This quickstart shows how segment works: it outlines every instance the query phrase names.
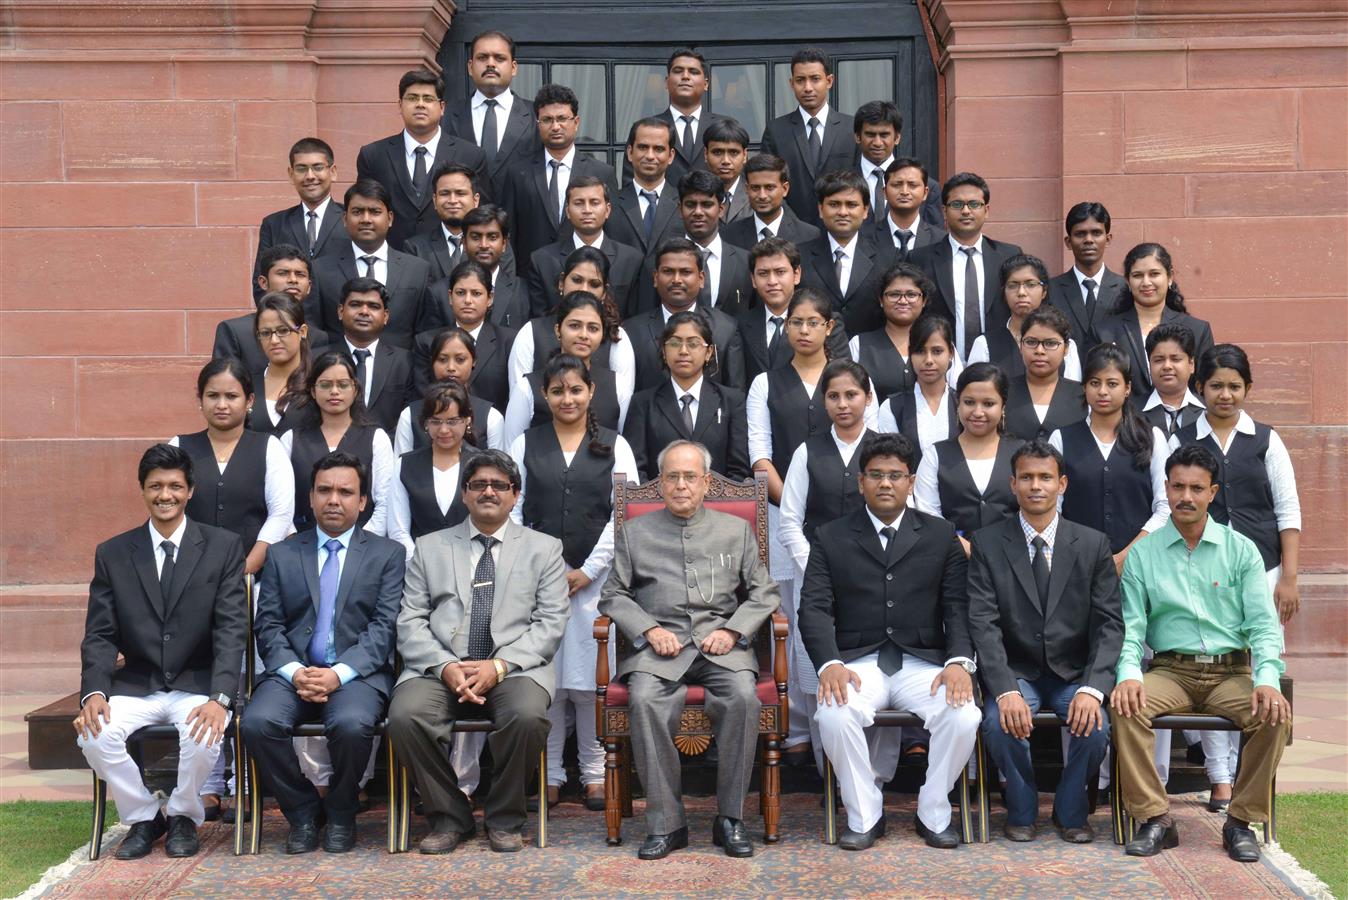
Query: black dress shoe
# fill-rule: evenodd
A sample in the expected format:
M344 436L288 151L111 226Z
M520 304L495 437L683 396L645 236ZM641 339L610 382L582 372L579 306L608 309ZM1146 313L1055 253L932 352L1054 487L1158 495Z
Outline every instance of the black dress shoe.
M1209 812L1218 813L1224 813L1228 811L1231 802L1231 798L1219 799L1210 797L1206 805Z
M1147 822L1139 828L1132 841L1128 842L1125 847L1125 855L1147 857L1158 855L1162 849L1173 849L1179 845L1179 838L1177 826L1173 821L1169 827L1157 822Z
M868 831L858 833L848 828L844 829L838 840L838 845L842 850L857 851L868 849L873 846L877 839L886 833L886 821L883 814Z
M324 851L330 853L345 853L354 849L356 841L356 830L354 824L344 825L330 823L324 832L323 845Z
M753 856L753 847L748 831L741 820L718 816L714 819L712 835L714 845L723 848L726 855L735 858L745 858Z
M1036 831L1034 824L1026 825L1016 825L1009 823L1004 824L1003 830L1005 837L1014 842L1031 842L1035 839Z
M149 854L155 842L167 832L167 824L163 814L159 812L154 819L132 824L128 833L117 849L115 857L120 860L129 860L141 858Z
M957 849L961 843L960 834L955 828L953 822L940 832L933 832L922 823L921 818L915 820L917 834L924 839L928 846L939 849Z
M319 830L317 822L309 822L292 825L288 834L283 851L290 855L309 853L317 850L319 843Z
M1257 862L1260 858L1261 854L1257 838L1248 826L1228 820L1223 828L1222 835L1223 848L1227 850L1230 858L1235 861L1247 863Z
M211 822L220 819L222 810L221 803L221 797L217 794L207 794L202 796L204 811L204 822ZM205 799L211 798L210 803Z
M199 845L196 826L191 819L185 816L169 816L168 821L168 828L166 842L166 855L172 858L182 858L194 856L199 852Z
M647 835L638 851L638 858L645 860L656 860L664 858L675 850L683 849L688 846L688 832L686 826L666 834L655 834Z

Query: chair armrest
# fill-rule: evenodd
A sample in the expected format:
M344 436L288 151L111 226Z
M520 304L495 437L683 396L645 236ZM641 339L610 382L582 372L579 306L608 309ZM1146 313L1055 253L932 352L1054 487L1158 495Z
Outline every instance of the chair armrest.
M789 632L788 620L780 610L774 610L771 615L772 630L774 647L773 658L773 677L777 685L779 693L784 696L787 690L788 674L787 651L787 640Z

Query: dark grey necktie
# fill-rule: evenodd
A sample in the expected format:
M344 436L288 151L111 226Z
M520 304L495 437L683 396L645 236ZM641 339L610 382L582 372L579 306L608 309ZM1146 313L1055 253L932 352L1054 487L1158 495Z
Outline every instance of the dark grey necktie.
M498 127L496 111L499 102L491 97L484 101L484 114L481 135L481 147L488 164L493 163L498 151Z
M562 208L559 177L559 170L562 164L559 160L551 159L548 162L551 170L548 184L549 196L549 211L555 224L560 222Z
M812 158L811 162L816 172L822 163L822 137L819 118L811 116L808 121L809 130L808 135L808 143L810 147Z
M846 290L843 284L843 277L845 268L844 261L846 254L842 247L834 250L835 270L835 276L840 290L845 294Z
M311 210L307 212L307 227L308 249L310 257L315 253L318 228L317 213Z
M1031 563L1033 575L1041 606L1045 605L1047 601L1050 572L1046 554L1046 541L1040 536L1036 535L1032 541L1032 545L1034 549L1034 555Z
M686 430L686 434L691 437L694 430L694 420L691 408L694 398L691 393L685 393L680 398L682 419Z
M375 269L375 264L378 260L377 256L369 255L360 257L360 261L364 263L367 267L364 277L372 278L376 278Z
M876 182L874 190L873 204L871 214L878 220L887 210L887 199L885 191L885 174L884 170L877 168L873 170L873 176Z
M651 239L656 216L659 197L656 192L647 190L640 190L640 196L647 201L646 211L643 216L643 227L644 239L648 244Z
M170 587L174 570L175 545L170 540L163 540L160 545L164 555L164 560L160 572L160 585L162 599L167 603L170 593Z
M691 116L680 116L680 120L684 125L682 144L681 148L684 155L689 158L693 158L694 153L696 136L695 131L695 119Z
M777 354L782 344L784 317L780 316L769 316L769 320L773 327L773 332L768 344L768 357L770 366L775 361Z
M451 265L457 264L461 250L461 244L460 239L452 234L446 233L446 239Z
M1088 314L1093 312L1096 304L1097 298L1096 290L1097 284L1094 279L1083 279L1082 284L1086 289L1085 303Z
M711 293L710 274L707 263L710 256L710 251L705 248L698 248L704 260L702 272L704 283L699 293L697 303L704 308L711 305L713 299Z
M428 149L423 146L419 146L414 149L415 160L412 181L413 189L418 198L424 197L427 189L428 174L427 163Z
M473 538L483 546L483 551L474 571L472 585L472 605L469 628L468 657L474 660L484 660L492 657L494 646L491 630L494 595L495 564L491 550L498 540L491 536L480 534Z
M963 353L966 357L971 350L974 342L981 333L981 295L975 259L976 249L971 247L960 247L961 252L966 255L963 307L964 319L963 326L964 338Z
M899 242L899 247L900 253L906 257L911 243L913 239L913 232L905 229L895 229L895 235Z
M760 239L765 240L774 236L770 228L765 225L760 231Z

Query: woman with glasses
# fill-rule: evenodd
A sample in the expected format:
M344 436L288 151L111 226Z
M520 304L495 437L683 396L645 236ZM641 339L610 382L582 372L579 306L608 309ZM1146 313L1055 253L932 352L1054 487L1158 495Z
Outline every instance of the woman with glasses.
M949 374L958 363L955 347L953 326L947 318L933 315L920 318L912 327L909 340L911 365L916 380L911 388L894 393L883 401L879 409L877 431L905 434L919 449L919 460L938 442L959 434L961 428L958 415L958 402L954 388L949 385Z
M1025 367L1021 351L1021 339L1025 317L1042 306L1048 295L1048 271L1042 260L1032 255L1020 254L1007 259L1001 266L1000 277L1004 299L1011 313L1004 329L991 327L976 339L970 351L968 362L992 362L1013 379L1025 375ZM1068 380L1078 381L1082 378L1078 346L1074 340L1068 339L1060 373Z
M280 438L292 465L296 487L294 529L300 532L316 525L309 499L314 464L328 453L339 449L359 457L371 471L371 494L359 519L359 524L369 532L383 537L386 531L388 493L395 463L391 442L385 432L375 424L367 411L358 387L354 363L340 351L321 353L311 366L306 384L310 400L300 411L301 415L293 428Z
M305 381L310 365L308 330L302 303L289 294L277 292L264 295L259 301L254 318L255 334L267 363L263 369L249 373L254 384L263 388L262 394L253 405L248 421L248 429L268 434L282 434L291 427L295 413L309 401Z
M432 389L445 382L454 381L461 385L469 385L476 356L476 342L468 332L457 326L441 330L432 337L429 352L429 384L423 396L428 396ZM503 436L504 418L488 400L469 394L469 402L476 427L467 440L475 448L505 449ZM425 429L417 426L423 400L418 399L411 402L402 412L396 425L393 446L395 455L400 456L411 450L424 448L430 443L430 437Z
M435 382L418 405L417 427L425 437L424 445L401 455L395 464L390 486L388 512L388 536L404 545L409 561L415 548L415 540L428 533L459 524L468 514L460 493L461 463L474 453L476 410L464 386L454 379Z
M1025 374L1010 380L1006 412L1006 431L1023 441L1048 436L1055 430L1079 421L1083 417L1084 398L1081 382L1064 378L1060 373L1070 337L1070 322L1062 311L1052 305L1044 305L1027 315L1023 323L1020 341Z
M871 378L877 398L911 390L915 379L911 358L911 330L927 308L929 300L935 294L935 286L919 268L909 263L901 262L890 268L883 277L879 301L885 320L885 327L855 335L849 343L851 357L864 366ZM963 367L956 359L948 371L952 387Z
M566 778L562 755L569 728L577 732L578 762L586 807L593 810L604 808L604 752L595 734L594 691L597 652L592 627L598 612L598 599L613 557L613 480L615 473L636 473L636 462L627 443L615 430L601 425L591 405L597 393L592 369L580 358L564 353L553 357L540 375L540 384L551 414L549 419L528 429L511 443L510 453L519 465L521 479L520 496L510 515L516 522L561 540L572 609L563 639L554 659L557 686L549 712L547 803L556 804Z
M707 376L714 372L717 362L712 326L705 314L697 311L681 311L670 316L661 335L663 364L670 376L659 385L633 395L623 433L631 447L643 481L656 477L658 454L674 440L694 440L706 446L712 457L712 471L737 481L750 477L744 392L718 384Z

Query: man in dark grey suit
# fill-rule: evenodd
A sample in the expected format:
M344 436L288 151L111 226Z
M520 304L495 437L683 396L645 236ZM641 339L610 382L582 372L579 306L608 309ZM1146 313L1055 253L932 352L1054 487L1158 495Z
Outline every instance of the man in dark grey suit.
M488 715L496 726L487 740L496 769L483 811L491 849L501 853L521 850L527 788L550 730L547 712L555 686L554 661L570 612L561 541L509 521L521 484L518 466L504 451L485 450L464 461L460 488L470 516L462 524L418 538L408 570L398 625L398 649L405 663L389 711L389 728L403 762L413 773L432 830L419 846L422 853L448 853L475 833L472 807L458 786L448 753L456 719Z
M1124 277L1105 268L1104 254L1112 239L1111 220L1108 210L1099 202L1085 201L1074 205L1066 214L1064 242L1075 259L1072 268L1050 280L1048 287L1048 301L1068 315L1076 343L1083 353L1100 342L1099 323L1112 315L1120 296L1128 291Z
M437 231L412 235L404 242L403 251L425 260L430 264L432 281L447 278L454 267L464 256L464 217L480 204L480 194L476 185L476 173L471 169L456 162L437 167L429 176L434 196L434 207L442 227Z
M853 133L853 118L830 109L827 98L835 80L831 62L824 52L816 48L805 48L795 53L791 60L791 87L799 104L798 109L771 121L764 131L760 148L762 152L775 154L786 160L790 169L790 182L799 189L788 195L787 202L802 221L818 226L820 219L815 196L811 188L818 177L828 172L856 168L858 149Z
M914 250L946 238L939 198L941 188L928 177L926 165L914 157L898 157L889 163L885 171L884 203L872 209L872 215L867 227L874 229L875 238L881 242L890 242L895 247L896 261L906 261Z
M799 246L819 236L819 229L801 221L785 202L791 188L787 163L778 156L761 153L750 157L743 171L746 195L752 214L726 224L721 230L724 240L749 251L760 241L770 237L780 238ZM800 190L812 191L812 185L803 185Z
M263 289L259 299L269 293L286 293L303 305L311 291L310 264L306 254L296 246L282 243L269 247L260 257L259 264L263 274L258 276L259 286ZM218 322L211 353L213 358L233 357L241 360L250 372L260 372L268 365L255 334L256 312L241 315ZM327 333L316 327L311 327L308 335L311 354L327 346Z
M618 662L618 676L628 678L635 765L647 793L647 837L637 855L643 859L660 859L689 843L681 796L680 759L672 738L689 682L703 685L720 755L717 770L717 815L713 827L713 842L732 857L750 857L754 850L741 816L753 761L761 705L755 693L757 662L753 647L754 635L780 603L779 591L759 558L756 535L744 519L703 507L710 480L710 454L700 443L677 440L659 454L660 486L665 508L627 521L616 534L613 565L598 606L634 645L634 652Z
M360 458L334 451L315 463L310 498L318 527L271 546L258 583L254 627L257 649L265 665L240 726L250 753L259 761L258 772L291 824L284 851L291 854L313 852L319 844L318 817L326 812L325 852L347 852L354 847L359 785L373 747L375 727L381 719L393 684L393 652L404 578L405 552L399 543L365 532L356 523L370 496L370 472ZM321 719L334 773L322 798L300 769L291 735L296 723Z
M319 138L307 137L296 142L290 149L287 173L301 202L295 206L269 214L260 223L253 276L253 290L255 302L266 291L259 288L257 279L263 275L262 258L265 252L274 245L283 243L303 248L307 261L320 256L341 243L340 237L333 237L342 219L343 206L331 200L330 191L337 172L332 148Z
M704 56L692 48L683 47L675 50L668 59L666 83L669 99L669 106L650 117L668 124L673 132L670 146L672 151L668 177L676 186L684 175L693 170L709 170L705 154L705 133L711 122L719 118L705 109L704 102L705 96L710 87L710 68ZM625 186L634 178L634 161L629 158L624 161L622 181Z
M538 138L531 104L513 91L510 86L518 71L513 38L503 32L490 30L477 34L470 44L467 71L476 89L470 98L447 103L442 126L447 133L473 142L483 150L493 195L499 196L508 170L538 149Z
M606 225L605 234L639 250L646 257L665 241L682 233L682 223L677 213L678 201L678 183L669 174L671 162L675 156L676 133L671 123L659 117L649 117L633 123L627 139L625 158L633 168L631 180L626 180L615 200L616 209Z

